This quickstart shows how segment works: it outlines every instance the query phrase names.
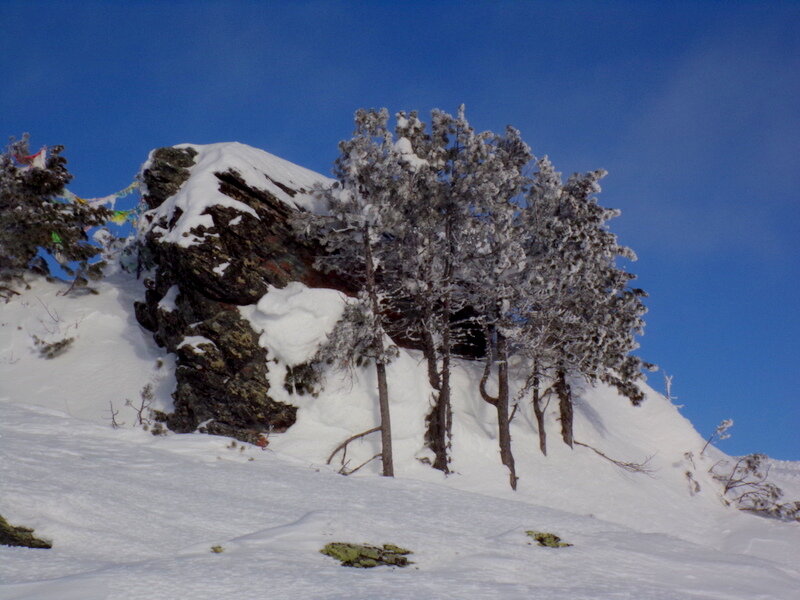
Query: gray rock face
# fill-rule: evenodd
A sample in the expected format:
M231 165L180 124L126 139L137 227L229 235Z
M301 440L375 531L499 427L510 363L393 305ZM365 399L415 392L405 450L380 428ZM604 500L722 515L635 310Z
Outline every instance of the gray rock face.
M169 147L154 150L150 168L143 174L148 187L149 194L145 199L151 209L158 206L169 197L176 193L189 176L189 169L194 163L194 158L198 152L191 148L181 149Z
M230 206L212 205L205 212L212 217L213 227L197 226L190 232L203 241L185 248L165 241L151 231L146 237L146 250L155 264L154 277L146 282L148 288L144 301L135 304L136 316L142 326L153 332L156 342L177 355L177 388L174 394L175 411L167 417L167 425L176 432L205 431L254 443L263 431L283 431L294 423L296 408L272 399L268 383L266 351L258 345L258 335L241 316L237 307L257 302L267 291L269 286L282 287L291 281L300 281L310 286L347 289L347 283L313 269L314 259L319 249L297 240L292 233L288 219L294 208L282 202L266 191L249 186L237 172L229 170L215 174L221 193L252 208L259 218ZM187 181L197 152L192 149L160 148L153 153L150 166L142 175L149 192L145 199L150 209L159 207ZM171 223L161 222L151 224L169 231L177 219L174 214ZM162 302L169 292L172 301ZM290 195L293 190L281 188Z

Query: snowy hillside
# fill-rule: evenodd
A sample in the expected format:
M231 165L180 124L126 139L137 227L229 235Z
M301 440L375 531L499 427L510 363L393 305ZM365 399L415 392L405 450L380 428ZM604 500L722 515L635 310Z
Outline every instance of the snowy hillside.
M328 379L322 394L291 397L299 407L297 424L282 434L271 434L267 450L201 434L153 436L134 426L135 412L124 399L138 400L143 385L153 383L156 408L169 408L172 364L134 320L129 306L142 293L137 282L118 275L99 286L100 294L69 299L57 294L65 288L42 281L3 306L0 315L0 513L12 523L29 526L54 543L52 551L0 547L0 598L51 600L215 598L666 598L795 598L799 588L800 525L761 519L724 506L706 472L712 460L698 457L703 441L675 407L652 391L639 409L605 389L583 391L576 421L576 438L619 460L640 461L650 456L650 474L625 472L582 446L571 450L552 439L549 458L542 457L524 403L511 428L521 481L517 493L509 491L493 438L492 415L474 392L478 371L470 364L459 365L454 410L454 474L446 478L414 458L420 453L427 388L419 357L405 351L390 369L398 478L379 478L374 462L348 478L337 475L338 460L328 467L324 460L340 441L375 424L375 401L370 370ZM274 360L298 362L335 319L339 293L295 285L271 293L245 312L260 330ZM398 544L413 550L411 569L347 570L317 551L330 540ZM527 529L553 532L575 546L558 550L528 545ZM72 336L71 348L54 359L41 358L34 336L48 343ZM797 491L800 464L783 462L776 465L777 483ZM375 453L377 441L352 443L347 456L355 466ZM691 496L686 476L688 451L694 452L700 492ZM111 428L112 406L122 427Z
M530 397L515 396L526 374L525 365L511 361L511 392L517 407L510 427L519 485L514 493L498 453L496 410L477 393L483 365L460 359L453 367L452 475L432 469L423 437L432 394L422 354L404 349L387 368L396 478L379 477L380 436L376 433L351 441L345 451L334 452L343 441L380 424L374 369L330 370L304 394L286 378L293 368L308 362L342 315L346 299L341 291L308 286L327 282L314 270L312 254L298 258L285 239L289 209L322 210L309 190L328 179L257 149L238 144L176 147L195 162L169 181L158 178L171 169L165 158L148 180L163 185L157 203L150 189L151 240L165 267L147 283L120 271L96 285L97 294L65 296L66 285L39 279L0 306L0 516L54 543L50 551L0 546L0 600L133 600L297 598L720 599L795 599L800 597L800 524L766 519L727 506L709 469L728 457L706 443L670 401L645 385L645 401L637 408L611 388L571 382L576 392L573 450L560 441L556 402L547 407L548 457L541 454ZM269 402L292 409L286 431L264 431L263 447L200 433L154 435L150 409L175 414L181 376L207 373L220 363L226 326L249 331L249 341L236 349L251 362L195 382L188 399L230 400L225 384L249 368L251 380L268 378ZM396 544L412 551L410 568L348 569L318 551L329 542ZM772 461L771 479L785 490L785 501L800 499L800 463ZM556 534L573 546L555 549L532 544L528 529ZM264 254L237 256L235 251L265 246ZM205 415L183 430L209 426ZM259 227L271 218L268 241ZM188 403L187 414L204 406Z

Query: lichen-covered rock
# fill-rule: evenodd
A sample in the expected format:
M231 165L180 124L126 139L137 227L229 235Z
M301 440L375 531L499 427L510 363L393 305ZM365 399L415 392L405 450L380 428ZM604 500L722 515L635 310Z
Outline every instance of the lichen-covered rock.
M185 148L163 147L153 151L151 156L150 165L143 173L143 179L146 184L148 193L144 198L150 209L155 208L179 190L181 185L189 178L189 169L194 163L194 159L197 153L193 148Z
M392 544L385 544L381 547L364 544L340 543L328 543L320 552L339 560L343 566L362 568L370 568L383 565L404 567L414 563L408 560L407 555L412 553L411 551Z
M45 549L52 549L52 543L33 536L33 529L11 525L0 515L0 545Z
M296 407L272 399L267 378L267 357L256 333L238 311L238 306L256 303L271 286L282 287L292 280L311 285L347 289L347 283L314 270L313 265L318 249L294 237L288 218L296 209L267 191L247 184L242 176L231 168L214 174L218 191L235 203L209 203L203 212L206 224L190 229L195 242L186 245L165 240L183 215L179 207L167 215L158 209L189 180L198 152L191 147L159 149L153 152L142 177L147 192L145 200L152 211L145 215L147 231L144 237L144 250L154 266L143 302L136 303L135 314L140 324L154 334L155 341L177 356L174 412L166 417L167 426L178 433L199 430L254 443L264 431L283 431L295 422ZM274 179L268 179L291 197L296 191Z
M573 545L562 541L560 537L551 533L529 530L525 533L539 544L539 546L556 548L565 547L570 547Z

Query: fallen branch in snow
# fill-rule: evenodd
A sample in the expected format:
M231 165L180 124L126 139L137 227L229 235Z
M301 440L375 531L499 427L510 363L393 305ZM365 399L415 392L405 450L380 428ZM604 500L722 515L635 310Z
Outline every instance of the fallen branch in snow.
M354 473L367 464L372 461L378 458L382 457L382 453L377 453L372 457L353 469L348 471L345 469L346 465L342 465L342 467L339 471L339 473L346 476Z
M330 464L333 458L340 450L344 450L346 454L347 445L351 442L355 440L370 434L381 430L380 425L371 429L358 434L354 435L347 439L343 442L331 453L326 462L326 464Z
M643 473L651 476L655 471L647 466L653 457L653 455L649 456L643 461L641 463L621 461L612 458L595 448L587 444L574 440L573 439L574 444L585 447L590 449L603 458L623 469L630 472Z

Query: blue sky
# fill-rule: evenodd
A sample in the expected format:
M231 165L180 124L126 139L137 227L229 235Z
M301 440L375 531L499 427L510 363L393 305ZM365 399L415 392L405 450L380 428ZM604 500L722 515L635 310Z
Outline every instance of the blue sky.
M790 2L265 2L0 2L0 136L31 132L33 145L64 144L74 180L71 189L80 196L102 196L127 186L152 148L184 142L205 143L236 140L256 146L328 175L340 140L351 134L353 112L360 107L454 111L462 101L475 128L501 130L507 123L518 127L537 156L548 154L561 172L608 169L600 202L624 211L611 227L640 257L630 268L650 295L648 323L640 354L674 376L673 392L701 433L709 434L724 417L735 419L732 438L719 445L732 454L764 452L778 458L800 460L800 316L800 235L800 197L800 3ZM649 383L663 390L662 375L653 374Z

